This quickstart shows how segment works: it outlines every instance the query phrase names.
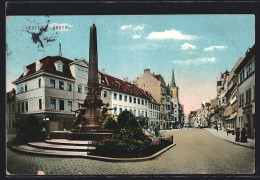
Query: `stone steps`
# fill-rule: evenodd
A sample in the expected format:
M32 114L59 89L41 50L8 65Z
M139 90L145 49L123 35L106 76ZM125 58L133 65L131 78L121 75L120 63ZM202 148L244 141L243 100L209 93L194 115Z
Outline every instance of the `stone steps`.
M26 145L19 145L17 146L12 146L11 148L16 151L18 151L24 153L32 154L37 155L47 156L64 157L76 157L78 158L83 157L88 155L88 152L70 151L62 151L58 150L42 149L33 147Z
M96 147L92 146L87 145L89 146L83 145L82 146L76 145L78 146L70 145L53 144L52 144L44 142L36 142L32 143L28 143L28 147L29 146L40 149L54 150L61 151L72 151L89 152L95 150L95 148Z
M54 144L63 145L79 146L92 146L96 144L97 142L98 144L98 141L82 140L76 140L60 139L52 139L48 140L45 140L46 143Z

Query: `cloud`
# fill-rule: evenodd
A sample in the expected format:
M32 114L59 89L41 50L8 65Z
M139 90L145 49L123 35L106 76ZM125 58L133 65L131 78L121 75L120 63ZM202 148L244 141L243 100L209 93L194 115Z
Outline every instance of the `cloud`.
M170 30L166 30L163 32L154 32L150 33L147 37L147 39L152 40L162 40L167 39L184 40L194 40L198 38L198 37L193 35L183 34L179 31L172 29Z
M143 30L145 25L136 25L138 26L130 25L123 25L119 28L122 30L133 30L134 31Z
M207 58L209 57L203 57L201 58L192 59L182 60L174 60L173 63L175 64L184 65L188 66L189 65L193 65L191 64L196 65L211 63L214 63L216 59L215 57Z
M53 24L49 24L50 29L51 28L55 28L55 31L68 31L74 26L66 23L60 23L62 24L56 23L51 23Z
M221 50L227 48L226 46L211 46L203 49L205 50L203 51L212 51L215 49L213 48Z
M140 39L141 35L132 35L132 38L135 39Z
M193 45L188 43L184 43L181 47L182 50L186 50L190 49L194 50L197 49L196 45Z

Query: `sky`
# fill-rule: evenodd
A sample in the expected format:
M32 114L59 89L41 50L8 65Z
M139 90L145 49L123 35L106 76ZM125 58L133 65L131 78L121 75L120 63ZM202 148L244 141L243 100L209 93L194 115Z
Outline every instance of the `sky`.
M43 58L47 56L57 56L60 42L62 49L62 56L71 60L85 58L88 62L89 56L89 29L94 22L97 28L98 56L99 70L105 69L105 73L121 79L126 78L132 81L142 76L144 69L150 69L151 73L161 74L165 80L166 84L170 83L172 72L174 69L176 85L179 87L179 96L180 102L184 107L184 111L186 115L191 111L199 109L202 102L208 102L216 97L216 84L219 79L221 73L232 70L238 59L245 56L246 50L254 45L255 41L255 16L251 14L236 15L234 14L221 14L217 15L114 15L50 16L10 16L6 18L6 92L11 91L15 86L11 83L15 80L23 73L23 67Z

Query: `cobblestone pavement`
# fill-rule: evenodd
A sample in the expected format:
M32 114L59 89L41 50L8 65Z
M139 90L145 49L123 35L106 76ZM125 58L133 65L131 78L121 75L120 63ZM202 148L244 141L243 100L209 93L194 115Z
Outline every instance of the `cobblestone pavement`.
M47 175L77 175L81 173L84 175L106 175L139 174L251 174L255 168L255 150L230 143L216 137L203 129L189 129L187 130L175 130L163 132L162 135L167 136L174 135L174 140L177 145L167 151L157 158L153 160L138 162L106 162L94 160L77 158L60 158L48 157L34 156L16 153L8 149L7 152L7 169L11 174L22 175L35 175L38 170L42 171Z

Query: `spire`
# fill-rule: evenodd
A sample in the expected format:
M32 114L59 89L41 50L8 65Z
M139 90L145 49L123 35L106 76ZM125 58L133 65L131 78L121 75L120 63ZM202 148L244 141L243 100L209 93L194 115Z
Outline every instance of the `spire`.
M170 86L172 87L176 87L174 75L174 70L172 70L172 75L171 82Z
M62 56L61 47L61 43L59 43L59 49L58 56Z

